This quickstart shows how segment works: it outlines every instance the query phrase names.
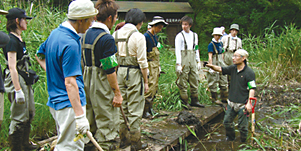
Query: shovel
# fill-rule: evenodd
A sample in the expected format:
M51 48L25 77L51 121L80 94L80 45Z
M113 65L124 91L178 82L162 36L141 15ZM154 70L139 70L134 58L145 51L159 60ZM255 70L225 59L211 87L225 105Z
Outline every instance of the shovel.
M252 106L252 125L251 129L252 133L252 137L254 137L255 133L255 123L256 125L255 116L255 107L257 100L255 97L250 97L249 99L251 100ZM252 138L252 142L253 144L253 140ZM254 101L254 105L253 102L252 101Z
M120 110L122 114L124 121L128 129L128 131L130 131L130 127L126 117L123 110L122 106L120 106Z

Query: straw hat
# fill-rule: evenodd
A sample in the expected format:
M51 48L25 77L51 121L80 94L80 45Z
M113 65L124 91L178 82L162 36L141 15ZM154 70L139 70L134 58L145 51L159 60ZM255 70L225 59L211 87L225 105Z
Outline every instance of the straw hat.
M212 35L218 35L222 36L223 34L222 33L222 29L218 27L217 27L213 29L213 31Z
M76 0L71 2L68 8L68 13L67 15L68 19L78 20L82 19L86 19L97 15L98 13L98 11L94 6L93 2L90 0Z
M2 10L0 8L0 15L4 15L8 14L8 11Z
M164 25L164 27L168 25L167 21L166 23L163 17L159 16L154 16L152 22L148 23L148 25L152 26L158 23L163 23Z

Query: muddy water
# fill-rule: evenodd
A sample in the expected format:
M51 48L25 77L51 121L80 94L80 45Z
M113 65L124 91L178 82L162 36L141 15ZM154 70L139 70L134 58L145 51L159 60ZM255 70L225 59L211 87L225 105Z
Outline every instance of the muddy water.
M232 142L226 141L225 138L226 138L225 133L225 129L222 123L223 119L223 115L220 115L220 116L216 118L210 123L200 130L197 134L197 135L202 142L203 143L199 143L194 147L190 150L197 151L229 151L235 151L244 148L246 144L250 143L250 137L248 140L245 144L241 143L240 140L240 135L237 126L237 117L235 120L236 128L235 126L236 132L236 139ZM281 116L277 114L272 116L270 112L264 109L261 109L256 111L256 121L260 121L261 126L269 126L272 124L280 124L286 119L285 116ZM250 118L249 125L250 123L249 132L251 132L251 116L250 115L249 120ZM257 128L255 128L257 133L261 134L261 131ZM267 116L272 118L266 118ZM249 133L249 136L251 136L251 133ZM198 142L200 141L196 140L194 140Z

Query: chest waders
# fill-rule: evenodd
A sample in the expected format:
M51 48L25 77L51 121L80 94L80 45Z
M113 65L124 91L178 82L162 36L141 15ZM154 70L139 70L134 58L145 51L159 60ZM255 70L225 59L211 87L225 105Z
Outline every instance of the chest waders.
M100 33L95 39L92 44L86 44L86 37L87 31L83 37L82 51L84 64L85 64L83 77L84 81L86 96L87 105L86 106L86 116L89 121L90 125L90 130L93 134L99 144L104 150L108 150L117 145L113 143L118 134L119 125L118 127L119 119L119 109L113 106L112 102L114 98L114 93L112 90L107 78L107 75L102 67L97 67L95 64L95 46L99 39L107 33L105 32ZM86 58L85 51L91 51L91 60L92 66L86 66L87 62ZM86 149L95 145L91 144L91 143L86 145ZM98 47L98 51L100 51Z
M232 40L231 40L230 36L228 37L227 46L225 50L224 57L224 61L227 67L228 66L229 66L233 64L232 58L235 51L239 49L242 49L240 48L242 47L238 46L238 42L237 39L234 39L235 43L235 49L233 50L229 50L229 47ZM227 75L228 83L228 89L230 89L230 85L231 77L230 75Z
M208 86L210 90L212 99L212 102L218 104L223 104L216 98L218 98L217 91L217 84L219 84L220 91L221 97L222 102L226 103L227 101L228 96L227 85L227 77L226 75L222 75L222 73L215 72L211 74L209 73L207 74L208 78ZM214 43L212 42L211 42L213 46L215 53L216 54L212 55L212 64L215 65L219 66L224 67L226 66L223 60L222 55L223 54L219 54L217 49Z
M5 82L4 80L5 91L7 92L9 101L11 102L11 122L9 128L9 144L12 151L20 151L24 149L27 150L37 149L38 146L33 144L29 143L29 136L31 128L30 122L31 123L35 114L34 97L34 93L31 85L27 85L26 82L23 77L19 74L18 75L19 82L25 98L25 103L23 104L17 104L15 100L15 90L11 77L10 71L9 71L7 67L4 71ZM25 55L19 60L17 60L17 71L22 71L27 72L28 70L28 63L30 63L23 60L27 57L29 56Z
M117 51L117 59L119 66L117 73L117 78L119 87L123 98L122 107L124 111L125 115L128 119L129 124L131 128L129 132L125 123L122 117L120 116L121 121L120 122L120 127L119 134L121 142L120 143L120 148L127 147L125 146L131 145L131 150L139 150L148 146L142 143L141 140L140 124L145 103L144 95L143 82L143 77L136 57L129 55L128 41L130 37L133 33L137 32L137 30L132 30L126 38L118 38L118 31L116 31L115 36L115 40L118 51L120 49L118 45L119 42L126 42L126 56L120 56Z
M160 57L160 53L158 47L154 47L153 47L151 52L147 52L148 66L149 71L148 82L149 89L147 93L144 94L145 100L145 105L143 115L144 118L150 118L152 113L155 114L155 112L152 108L153 102L153 100L158 89L158 84L160 72L159 70L160 62L159 63ZM155 46L156 46L155 40L154 39L152 35L148 30L147 33L151 38L154 45Z
M194 49L195 45L195 33L193 33L193 49L188 51L187 47L187 43L184 35L181 31L184 41L184 50L181 50L181 64L182 68L185 64L185 67L179 77L178 85L180 93L180 97L187 107L187 109L190 109L190 106L205 107L199 103L198 96L199 77L197 67L196 56L196 52ZM190 86L191 98L191 103L189 106L188 100L187 87L188 89L187 83L188 82Z

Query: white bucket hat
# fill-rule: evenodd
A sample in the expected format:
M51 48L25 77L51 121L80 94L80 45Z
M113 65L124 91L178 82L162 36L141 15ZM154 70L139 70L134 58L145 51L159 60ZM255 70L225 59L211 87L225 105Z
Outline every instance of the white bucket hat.
M212 35L218 35L222 36L223 34L222 33L222 29L218 27L217 27L213 29L213 31Z
M4 15L8 14L8 11L2 10L0 8L0 15Z
M97 15L98 14L98 10L94 8L94 5L92 1L90 0L77 0L73 1L69 4L67 18L68 16L68 19L78 20L81 19L86 19Z
M152 26L158 23L162 22L164 25L164 27L168 25L167 21L166 23L163 17L159 16L154 16L152 22L148 23L148 25Z

